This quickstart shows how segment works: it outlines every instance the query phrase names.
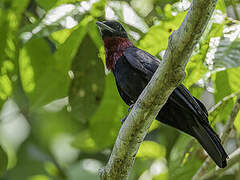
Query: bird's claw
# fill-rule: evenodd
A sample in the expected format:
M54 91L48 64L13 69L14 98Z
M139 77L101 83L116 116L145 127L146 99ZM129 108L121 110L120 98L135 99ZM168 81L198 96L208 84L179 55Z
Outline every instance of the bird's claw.
M131 112L129 111L133 108L134 104L131 104L128 109L128 112Z
M127 116L121 119L121 123L122 125L125 121L126 120Z

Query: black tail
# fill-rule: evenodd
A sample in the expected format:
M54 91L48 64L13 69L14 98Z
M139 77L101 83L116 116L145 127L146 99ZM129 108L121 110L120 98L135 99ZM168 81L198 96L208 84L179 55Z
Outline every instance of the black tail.
M197 99L193 97L183 85L181 85L175 89L165 104L157 115L156 119L162 122L178 129L196 138L210 156L220 168L224 168L227 164L227 160L228 156L225 151L221 144L221 141L217 135L213 130L210 125L208 121L208 114L207 110L203 104Z
M195 137L203 147L209 155L215 162L220 168L222 168L226 167L227 163L226 158L227 160L228 156L221 144L221 142L219 138L215 132L214 132L210 126L211 125L205 124L203 125L196 121L198 125L198 127L193 127L193 130L195 134Z
M195 114L191 113L188 111L184 111L177 106L176 104L171 101L168 101L163 107L157 116L156 119L160 121L161 122L176 128L196 138L210 156L220 168L224 168L227 164L227 160L228 156L221 144L221 142L218 136L213 130L208 122L208 121L201 120L197 119L202 117L196 117Z

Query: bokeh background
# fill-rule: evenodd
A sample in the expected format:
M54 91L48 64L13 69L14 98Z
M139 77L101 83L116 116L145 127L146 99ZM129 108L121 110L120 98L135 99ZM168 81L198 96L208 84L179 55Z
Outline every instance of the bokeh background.
M99 179L97 173L99 168L105 165L108 159L121 125L120 121L127 113L127 107L123 102L118 94L113 75L105 70L104 47L95 24L96 20L117 20L121 22L127 31L132 42L138 47L143 49L156 56L161 60L168 43L168 36L179 27L190 6L191 1L185 0L131 0L119 1L97 0L0 0L0 170L1 180L92 180ZM217 7L202 38L195 48L192 56L186 68L187 77L184 82L194 96L201 99L209 111L209 121L216 131L221 134L235 102L240 89L240 0L218 0ZM193 176L207 156L199 144L192 138L158 122L154 122L139 150L130 178L132 180L160 180L171 179L188 180ZM224 145L229 154L240 146L240 113L235 120L233 129ZM224 174L220 179L228 179L232 180L240 178L240 164L236 163L233 167Z

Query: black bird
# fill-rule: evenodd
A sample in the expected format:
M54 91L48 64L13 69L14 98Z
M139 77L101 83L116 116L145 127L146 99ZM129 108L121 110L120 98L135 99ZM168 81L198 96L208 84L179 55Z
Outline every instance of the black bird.
M105 21L96 23L99 28L104 43L107 68L112 71L115 77L117 87L120 95L126 104L130 106L135 103L137 99L149 81L160 64L160 62L157 58L146 52L135 47L128 38L128 36L121 24L115 21ZM184 85L181 85L176 88L170 96L167 101L158 114L156 118L159 121L182 131L196 138L210 156L220 168L224 168L227 164L226 160L228 156L221 144L221 140L211 127L208 120L208 113L204 105L197 99L191 95Z

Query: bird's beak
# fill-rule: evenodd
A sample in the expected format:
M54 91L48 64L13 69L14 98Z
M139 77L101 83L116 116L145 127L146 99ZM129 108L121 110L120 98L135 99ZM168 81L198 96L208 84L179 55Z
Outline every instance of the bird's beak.
M96 22L96 23L102 33L103 30L107 30L113 33L114 32L116 31L114 29L99 21Z

